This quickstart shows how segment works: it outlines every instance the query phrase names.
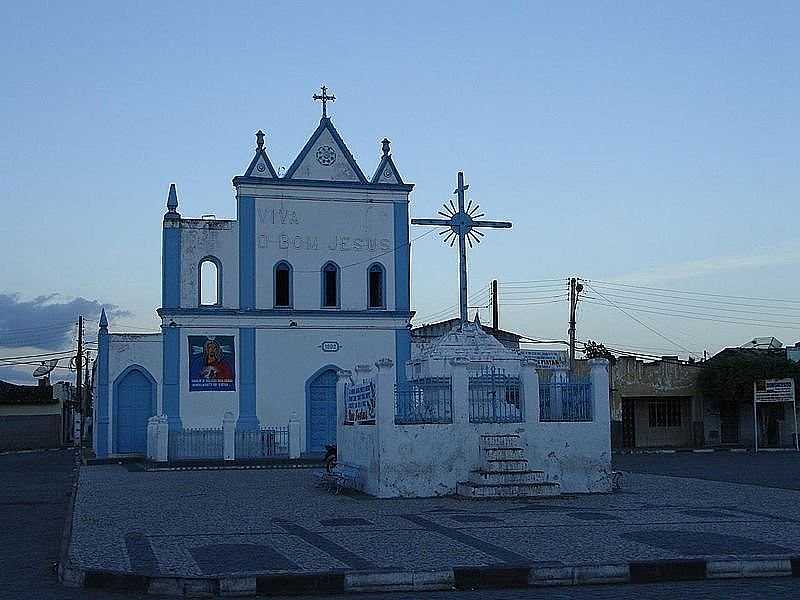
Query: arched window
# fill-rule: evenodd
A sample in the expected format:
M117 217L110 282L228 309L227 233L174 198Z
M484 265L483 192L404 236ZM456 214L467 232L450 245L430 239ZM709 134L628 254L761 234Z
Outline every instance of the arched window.
M286 261L282 261L276 264L274 271L274 306L277 308L290 308L292 305L292 291L293 293L292 269L291 265Z
M321 272L322 280L322 306L325 308L338 308L340 304L340 279L339 268L334 262L328 262L323 267Z
M202 306L218 306L222 304L222 270L220 261L217 258L208 256L202 259L199 264L198 273L198 282L199 304Z
M379 263L374 263L368 268L367 275L368 297L368 308L385 308L385 271L383 266Z

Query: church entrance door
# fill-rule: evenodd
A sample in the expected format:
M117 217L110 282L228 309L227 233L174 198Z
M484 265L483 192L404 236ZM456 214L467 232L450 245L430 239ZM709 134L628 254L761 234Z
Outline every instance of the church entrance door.
M313 453L324 452L326 444L334 444L336 440L337 415L336 398L337 371L333 368L328 368L318 373L309 383L307 390L307 418L308 452Z
M154 413L154 388L152 380L137 368L132 368L116 381L114 392L116 400L115 405L115 423L116 453L128 453L147 454L147 421Z

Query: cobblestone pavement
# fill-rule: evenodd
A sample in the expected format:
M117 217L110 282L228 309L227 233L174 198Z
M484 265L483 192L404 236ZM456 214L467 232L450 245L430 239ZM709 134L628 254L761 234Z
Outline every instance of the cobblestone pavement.
M0 571L0 600L122 600L149 598L154 596L87 591L63 588L50 569L57 559L74 467L73 453L67 451L0 455L0 557L3 567ZM358 594L360 600L415 600L419 599L444 600L453 598L467 600L514 600L546 598L550 600L583 599L601 600L646 598L669 600L676 598L721 598L733 600L746 600L765 598L786 599L800 597L800 578L707 582L674 583L642 586L632 585L463 592L372 594Z
M377 569L416 570L509 563L558 564L623 562L628 560L800 554L800 491L702 480L629 473L622 493L529 500L473 501L452 498L379 500L365 495L334 495L317 485L318 471L309 469L136 472L119 465L83 467L75 512L71 555L81 567L156 575L200 576L262 572L305 572L338 569Z
M800 490L800 452L732 452L718 451L711 453L677 452L670 454L625 454L615 455L613 461L616 469L641 473L676 476L789 489Z

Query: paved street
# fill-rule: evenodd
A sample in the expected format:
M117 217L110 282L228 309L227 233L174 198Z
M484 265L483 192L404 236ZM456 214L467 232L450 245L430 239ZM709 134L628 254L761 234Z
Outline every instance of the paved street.
M426 570L501 564L568 565L584 563L605 564L637 560L745 556L784 556L800 554L800 520L796 515L800 491L635 473L626 475L623 493L526 500L472 501L449 498L380 500L360 494L336 496L317 485L318 472L310 469L143 472L116 465L82 468L70 555L81 568L146 574L193 577L262 572L308 572L332 570Z
M622 470L649 474L696 478L700 479L796 490L800 490L800 453L791 451L787 452L739 452L720 451L711 453L678 452L669 454L624 454L614 456L614 468Z
M123 600L142 596L66 589L59 585L50 567L57 560L65 511L73 472L73 455L68 452L41 452L0 456L0 556L3 566L0 582L0 599L66 599ZM765 598L795 598L800 596L800 579L769 579L752 581L708 582L637 586L632 585L497 591L377 594L358 595L362 599L409 600L413 598L450 599L506 599L541 598L555 599L670 598L727 598L736 599ZM734 493L721 503L730 506L760 497L760 488L739 485L727 489ZM558 512L563 517L575 512L543 508L518 512L542 516ZM355 497L340 498L348 507L362 507L371 503L370 499ZM176 493L188 498L198 498L205 488L181 487ZM504 503L499 512L487 514L504 520L516 503ZM254 488L260 503L270 505L270 489ZM120 467L113 467L131 476L139 475L138 481L147 481L148 473L132 473ZM624 494L607 497L605 501L632 498L635 494L629 490ZM693 455L699 469L709 455ZM172 515L168 497L160 507ZM690 489L694 480L673 479L679 485L687 483ZM772 494L797 493L766 489L765 494ZM641 466L654 471L658 466L657 455L654 464ZM607 504L601 512L618 516ZM475 528L460 532L467 536L476 536ZM422 518L437 522L428 511ZM236 507L231 505L224 508L237 515ZM766 482L774 485L781 482L780 477ZM190 478L203 473L183 473ZM579 499L567 499L567 506ZM537 503L529 503L526 508L530 509ZM684 504L697 501L687 498ZM455 545L472 540L465 538ZM720 508L720 512L727 513L728 509ZM698 482L702 487L710 482ZM418 501L423 504L437 501ZM214 524L203 523L202 528ZM562 535L563 527L556 529ZM245 510L253 507L246 503ZM747 523L741 530L747 531ZM287 515L297 514L290 510Z

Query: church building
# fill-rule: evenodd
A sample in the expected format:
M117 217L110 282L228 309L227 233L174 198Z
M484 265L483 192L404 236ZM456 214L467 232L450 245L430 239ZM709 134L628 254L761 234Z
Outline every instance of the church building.
M378 356L392 358L397 382L405 378L404 364L410 357L410 281L409 196L414 186L403 181L393 161L388 140L384 138L373 176L367 179L328 116L326 103L333 99L322 89L323 114L318 126L286 172L279 177L268 154L263 132L257 132L255 154L241 176L235 176L236 220L182 217L176 185L170 185L163 222L161 332L154 334L116 333L103 312L100 324L94 416L94 448L97 456L146 453L148 418L163 414L168 420L170 433L187 429L221 427L225 413L234 414L237 431L255 430L268 425L284 425L294 416L301 423L299 447L306 453L322 452L336 437L336 383L338 370L356 364L373 364Z

